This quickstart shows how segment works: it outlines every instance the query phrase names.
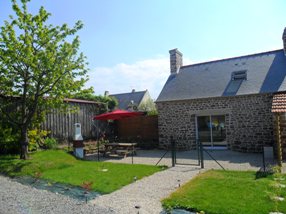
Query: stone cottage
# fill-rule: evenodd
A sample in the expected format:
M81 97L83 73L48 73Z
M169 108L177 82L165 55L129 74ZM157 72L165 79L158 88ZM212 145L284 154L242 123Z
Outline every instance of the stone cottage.
M275 141L274 114L271 110L273 97L275 94L286 93L286 27L282 36L283 42L283 49L260 53L212 61L188 65L183 65L182 53L175 49L169 51L170 55L170 74L156 102L159 116L159 144L161 148L165 148L169 146L171 135L177 142L177 147L181 149L191 149L196 147L196 139L200 140L204 146L213 148L220 147L236 151L249 152L260 152L264 146L273 145Z

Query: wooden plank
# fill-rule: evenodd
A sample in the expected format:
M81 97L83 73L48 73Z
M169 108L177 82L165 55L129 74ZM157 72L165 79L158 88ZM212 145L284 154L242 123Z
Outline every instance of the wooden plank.
M85 137L85 138L89 138L87 130L87 125L88 127L86 116L87 111L86 110L86 104L83 104L82 107L82 120L83 134Z
M66 116L67 116L65 112L63 113L62 114L63 117L62 120L63 127L62 125L63 130L63 134L62 132L63 136L63 140L65 141L66 137Z
M277 126L276 127L277 131L276 129L277 133L277 154L278 164L281 168L282 164L282 152L281 137L281 128L280 119L280 115L279 113L277 114L276 115L277 124L276 122Z
M57 131L56 129L57 134L57 138L61 138L61 120L60 115L61 117L60 112L60 111L61 110L57 109L57 115L56 113L57 121Z
M51 128L51 136L54 137L55 137L54 127L55 127L54 119L55 117L55 109L53 109L52 112Z
M62 138L62 126L61 113L59 109L57 109L57 119L58 125L57 134L58 138Z

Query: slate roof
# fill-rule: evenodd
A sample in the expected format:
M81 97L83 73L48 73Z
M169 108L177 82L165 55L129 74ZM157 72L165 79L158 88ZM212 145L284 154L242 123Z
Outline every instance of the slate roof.
M203 98L229 96L230 96L265 93L273 92L286 91L286 82L285 78L286 70L286 59L283 50L276 50L267 52L243 56L195 64L186 66L182 66L177 74L171 74L165 84L156 102L182 100ZM246 80L234 83L231 78L233 73L234 72L246 71L247 75Z
M136 92L137 91L128 93L114 94L109 95L115 97L118 101L119 105L118 106L119 109L127 109L129 104L130 104L131 100L133 100L134 104L139 105L143 98L146 92L147 91L140 91Z
M284 93L282 94L274 94L272 103L272 107L271 111L274 112L278 113L282 112L286 112L286 94Z

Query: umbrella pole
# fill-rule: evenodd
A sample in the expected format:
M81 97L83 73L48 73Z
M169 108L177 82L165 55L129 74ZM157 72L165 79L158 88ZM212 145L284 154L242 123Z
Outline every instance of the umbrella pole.
M132 163L133 165L133 161L134 151L134 145L132 143Z
M98 132L99 130L98 123L98 119L97 122L97 151L98 155L97 153L98 157L98 162L100 160L99 157L99 141L98 134L99 136Z

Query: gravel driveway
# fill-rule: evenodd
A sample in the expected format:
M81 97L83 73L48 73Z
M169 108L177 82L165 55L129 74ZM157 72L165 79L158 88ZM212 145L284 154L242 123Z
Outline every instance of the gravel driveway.
M88 214L103 214L116 213L108 208L101 207L97 205L93 205L90 203L86 204L63 195L57 194L43 190L39 190L34 188L17 183L6 177L0 176L0 214L65 214L81 214L79 213Z
M162 211L160 200L168 196L171 192L175 191L179 184L181 185L193 178L202 171L199 167L190 167L176 166L137 181L118 190L110 194L100 196L91 201L87 204L62 195L56 194L43 190L39 190L13 181L6 177L0 176L0 214L35 214L58 213L63 214L92 213L107 214L112 213L121 214L138 214L152 214L161 213ZM244 154L227 151L211 151L211 155L215 157L226 169L239 170L258 170L261 166L261 154ZM140 151L134 158L134 163L148 163L154 165L160 158L164 151ZM196 156L191 153L178 153L179 160L185 162L187 160L195 163L195 159L189 159ZM217 164L206 155L205 164L205 169L215 168L219 168ZM170 165L171 161L170 154L167 154L160 164ZM130 157L119 160L109 160L113 162L122 162L131 163Z
M139 214L158 214L162 212L162 208L160 200L168 196L169 194L177 189L179 184L183 184L198 174L202 170L186 167L173 167L144 178L122 188L110 194L100 196L91 201L87 204L62 195L49 192L45 190L39 190L32 187L23 185L3 176L0 176L0 214L58 214L77 214L82 213L87 214L91 213L96 214L115 214L137 214L139 210Z

